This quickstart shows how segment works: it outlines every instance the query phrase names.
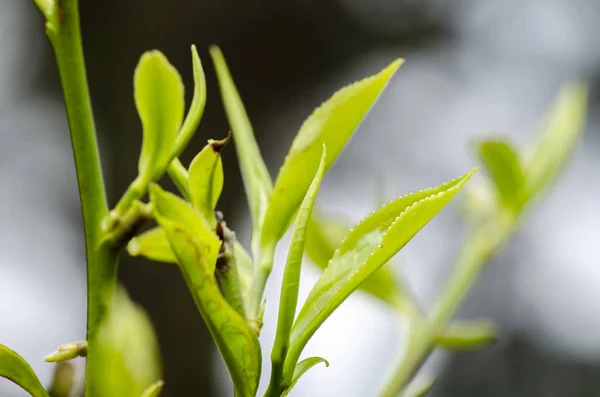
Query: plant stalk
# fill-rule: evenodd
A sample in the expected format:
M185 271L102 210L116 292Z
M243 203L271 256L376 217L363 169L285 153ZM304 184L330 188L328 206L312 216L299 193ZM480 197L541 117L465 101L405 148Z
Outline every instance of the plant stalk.
M95 127L89 93L81 40L78 0L63 0L54 3L47 24L47 33L53 46L60 76L69 126L80 197L85 235L87 266L88 295L87 332L88 352L86 370L86 397L92 397L97 387L92 386L94 382L102 382L102 375L97 367L95 337L99 325L108 313L116 283L118 258L117 250L110 245L102 242L101 222L108 214L108 208L96 137Z
M409 345L406 353L383 392L383 396L390 397L399 395L404 389L429 356L435 347L435 337L447 327L474 284L487 261L501 246L512 233L516 227L518 219L516 215L507 211L501 211L493 218L472 233L463 248L456 267L433 309L428 322L422 326L410 331Z

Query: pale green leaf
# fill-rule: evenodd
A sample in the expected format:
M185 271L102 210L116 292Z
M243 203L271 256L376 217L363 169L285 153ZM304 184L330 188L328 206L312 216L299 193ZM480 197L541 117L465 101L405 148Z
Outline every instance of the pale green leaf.
M286 354L289 343L290 332L293 324L296 311L305 241L309 222L316 197L325 171L326 153L325 145L323 145L320 163L312 182L304 198L297 215L291 237L288 252L281 289L277 327L275 340L271 356L273 362L273 366L282 369L282 364Z
M344 238L351 229L340 220L330 216L326 216L322 214L314 214L309 224L305 247L308 256L320 269L325 270L336 249L340 246ZM359 290L369 294L374 297L394 307L398 308L401 303L402 295L402 291L399 284L396 279L389 262L370 276L360 285Z
M369 77L341 89L312 113L301 127L294 140L277 178L265 219L261 241L264 246L273 245L283 236L304 196L318 167L322 144L326 145L328 153L325 169L327 170L334 162L358 126L377 99L403 60L396 60L378 74Z
M587 105L587 87L582 83L571 83L562 88L553 106L545 118L538 138L529 149L525 158L524 167L528 197L535 196L551 184L557 177L583 135L585 128Z
M245 302L247 302L252 281L254 270L252 259L251 257L244 247L236 240L233 245L233 252L236 266L237 266L239 280L243 298Z
M48 394L40 382L30 365L20 356L15 352L3 345L0 345L0 376L13 382L28 392L34 397L48 397Z
M479 147L479 154L480 158L495 186L498 197L503 206L515 212L520 211L524 203L525 187L525 180L522 167L518 155L508 142L501 140L486 140L481 143Z
M329 362L323 358L319 357L311 357L303 360L299 362L296 366L292 380L290 384L283 393L280 397L286 397L297 383L303 374L316 365L320 363L324 363L327 368L329 366Z
M139 163L139 177L142 181L147 182L154 180L162 175L171 161L175 140L183 119L184 111L184 89L180 75L161 52L154 50L143 54L136 68L134 76L134 94L137 110L143 126L143 140Z
M142 397L159 397L162 390L164 385L164 381L160 380L150 386L145 390L141 396Z
M493 322L486 320L481 320L477 321L470 321L461 323L453 324L449 326L435 337L435 342L441 347L450 350L458 350L477 349L488 346L496 342L497 328Z
M108 317L101 323L97 334L94 352L98 367L102 370L101 376L91 385L94 395L111 396L140 396L146 388L153 384L161 378L161 371L160 356L157 339L150 320L142 308L131 300L123 289L118 288L114 296L114 301Z
M359 287L361 283L389 260L422 228L442 209L467 181L475 171L471 171L463 176L438 187L415 192L392 201L370 214L355 226L335 253L323 275L316 282L301 310L293 326L289 351L284 365L284 379L290 379L297 360L308 341L320 326L343 301Z
M262 157L251 124L224 57L220 49L216 46L211 46L210 51L218 78L222 99L232 131L233 139L239 163L252 218L252 234L251 251L255 260L257 256L263 221L272 191L272 181Z
M236 394L240 397L254 397L257 391L261 367L261 351L256 333L248 324L224 299L214 276L215 265L221 242L208 225L199 212L178 197L160 189L156 184L149 189L157 221L166 234L180 265L181 270L199 311L219 349L231 376Z
M214 212L216 205L222 191L223 185L223 168L220 153L220 149L227 141L213 141L211 140L198 154L191 162L189 170L189 187L191 195L192 203L200 212L212 227L216 227L216 220Z
M127 246L128 253L132 256L142 256L154 261L170 263L177 263L177 259L171 249L170 245L164 232L161 228L155 227L131 239Z
M435 385L435 378L426 375L422 375L417 377L411 381L404 391L402 392L401 397L423 397L427 395L431 391Z

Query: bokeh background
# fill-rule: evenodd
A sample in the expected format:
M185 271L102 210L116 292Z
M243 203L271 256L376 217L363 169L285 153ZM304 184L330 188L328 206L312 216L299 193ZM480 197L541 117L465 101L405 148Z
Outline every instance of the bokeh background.
M571 164L553 191L528 217L519 233L490 264L459 315L464 318L493 317L502 329L498 345L478 353L436 354L425 369L439 377L433 396L600 396L600 268L598 246L600 211L598 102L600 2L592 0L224 0L81 1L84 46L110 200L113 205L135 175L141 132L133 101L132 73L141 52L158 47L182 73L191 99L190 43L198 45L208 78L208 104L200 129L182 158L187 163L208 138L222 138L228 129L207 49L214 42L222 47L248 110L264 156L274 177L302 120L337 88L378 70L399 56L407 60L324 182L317 204L323 210L357 220L375 207L382 190L388 199L412 190L441 183L478 164L472 145L475 138L497 134L511 137L518 145L527 142L561 84L578 77L590 82L590 110L586 134ZM62 343L85 338L85 269L81 219L69 139L54 59L43 29L43 19L30 0L0 0L0 337L0 341L21 353L48 384L53 370L41 358ZM174 267L123 257L119 275L134 300L145 306L158 332L164 364L165 396L231 396L222 363L181 278ZM350 298L317 334L305 352L328 358L332 366L312 369L293 392L294 396L375 396L392 365L402 355L404 324L371 298L358 294ZM449 272L461 243L463 227L456 200L402 251L396 265L424 307L432 303ZM219 206L244 243L248 238L248 214L233 147L224 151L226 186ZM262 338L267 358L273 338L278 272L267 288L269 304ZM301 297L305 297L318 274L308 263L303 277ZM6 381L0 381L0 397L25 395ZM284 259L286 242L277 257Z

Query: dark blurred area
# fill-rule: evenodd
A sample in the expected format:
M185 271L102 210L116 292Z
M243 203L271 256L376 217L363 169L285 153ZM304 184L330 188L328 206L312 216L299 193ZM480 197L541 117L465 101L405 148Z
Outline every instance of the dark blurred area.
M600 396L600 266L596 245L600 194L596 171L598 167L597 90L600 54L597 44L600 3L593 0L540 0L489 2L482 0L317 0L126 1L81 1L84 49L110 200L113 206L135 176L142 132L133 101L133 71L141 53L152 48L161 49L184 77L188 104L193 90L189 45L197 44L207 77L208 102L200 128L181 159L186 165L209 138L223 138L229 130L207 48L215 42L222 48L247 109L270 172L274 177L302 120L339 87L377 71L398 56L408 60L326 180L318 205L357 220L375 206L374 189L381 180L392 195L432 185L463 172L476 162L470 146L474 138L500 132L520 143L526 141L560 85L578 76L590 82L590 111L585 141L553 194L530 214L522 230L484 274L461 315L495 317L503 331L498 345L483 352L436 355L426 368L439 374L434 396ZM29 0L0 0L0 118L0 235L0 341L22 353L46 381L52 372L40 359L61 343L85 337L85 264L75 178L56 68L50 45L44 35L42 17ZM123 256L119 275L133 299L145 307L159 334L166 384L163 396L228 395L227 377L180 274L171 266ZM359 295L349 300L309 347L330 360L332 367L303 378L293 396L374 396L395 359L401 356L402 329L385 309ZM432 302L448 273L461 242L459 214L448 210L411 243L400 261L403 273L425 306ZM249 227L243 188L232 146L224 151L226 183L219 207L245 244ZM276 281L271 284L267 320L275 318ZM0 396L18 396L17 390L0 381ZM269 357L271 331L266 327L264 361ZM309 269L306 278L308 288L318 273Z

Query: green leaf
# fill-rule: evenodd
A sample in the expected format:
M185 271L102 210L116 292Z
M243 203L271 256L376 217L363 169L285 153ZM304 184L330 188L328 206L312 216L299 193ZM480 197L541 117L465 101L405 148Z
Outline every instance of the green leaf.
M319 327L347 297L359 287L361 283L389 260L422 228L441 210L460 189L476 170L440 186L415 192L392 201L370 214L355 226L335 253L325 271L315 284L295 321L292 331L289 351L284 366L284 379L290 379L296 362L306 344Z
M275 340L271 356L273 363L273 367L283 371L282 365L287 351L289 343L290 332L293 324L297 306L299 285L305 241L307 233L307 226L309 222L316 197L325 171L326 153L326 148L323 143L321 159L317 171L300 207L291 236L287 259L284 272L281 290L277 328ZM276 374L277 377L282 374Z
M164 385L164 381L160 380L150 386L145 390L141 396L142 397L158 397L160 394L162 390Z
M210 140L209 142L191 162L189 170L189 186L191 195L192 203L200 212L212 227L216 227L216 220L214 212L216 205L222 191L223 185L223 170L220 152L222 146L226 144L229 139L229 135L225 140L218 141Z
M486 140L481 143L479 149L479 154L482 162L494 183L499 199L503 206L515 212L519 212L524 204L525 186L525 180L521 164L517 154L508 142L501 140Z
M260 378L261 362L261 351L256 333L248 324L224 299L214 276L215 266L221 243L199 212L175 195L164 191L157 185L152 185L150 189L151 200L154 206L156 220L165 232L180 265L181 270L200 313L219 349L232 378L236 396L243 397L255 396Z
M180 75L161 52L154 50L143 54L137 66L134 76L134 94L137 110L143 126L143 140L139 163L139 177L142 181L147 182L154 180L163 174L171 160L171 155L177 134L182 122L184 113L184 89Z
M493 322L486 320L480 320L478 321L471 321L463 323L453 324L448 327L442 332L435 337L435 341L440 347L451 350L467 350L483 348L493 344L496 342L497 329Z
M314 366L320 363L324 363L328 368L329 362L323 358L319 357L310 357L299 362L296 366L292 380L290 384L283 393L280 397L286 397L288 395L299 380L301 376Z
M0 345L0 377L4 377L18 385L34 397L48 397L48 394L40 382L33 370L25 360L15 352L3 345Z
M587 89L585 84L577 82L563 86L552 108L546 116L539 139L529 148L524 165L524 171L526 180L528 197L531 198L537 195L552 183L557 177L583 135L585 128L587 105Z
M158 381L161 377L160 355L156 336L150 320L142 308L131 300L123 289L119 288L115 294L112 308L107 318L99 326L95 348L95 358L102 369L102 380L94 383L93 389L95 395L110 396L140 396L146 388Z
M295 138L277 178L263 227L262 246L274 245L283 236L304 196L316 171L323 143L327 148L328 154L325 170L327 171L334 162L360 123L377 99L403 60L396 60L379 73L348 86L340 90L313 112L303 124Z
M309 225L305 247L308 256L320 269L325 270L336 249L340 246L344 238L350 231L350 227L333 217L314 213ZM400 307L402 300L402 290L393 273L390 262L382 267L370 276L360 285L359 289L364 292L396 308Z
M424 376L419 376L412 381L408 385L401 395L403 397L424 397L432 390L436 383L434 378L426 375L422 375Z
M211 46L210 51L218 78L222 99L233 134L233 138L252 219L252 235L251 250L253 257L257 259L263 221L272 191L272 181L262 157L251 124L224 57L220 49L216 46Z
M205 76L200 59L197 52L196 46L192 44L191 49L193 70L194 86L194 92L191 104L189 110L177 135L171 157L174 158L178 157L185 148L194 134L201 120L204 110L206 102L206 85Z
M254 272L253 262L251 257L242 245L236 240L233 245L233 253L238 272L239 281L243 297L245 302L247 302Z
M127 246L127 252L132 256L142 256L154 261L170 263L177 263L177 260L172 250L164 232L161 228L155 227L131 239Z

